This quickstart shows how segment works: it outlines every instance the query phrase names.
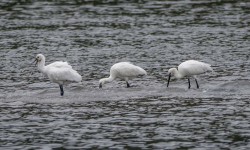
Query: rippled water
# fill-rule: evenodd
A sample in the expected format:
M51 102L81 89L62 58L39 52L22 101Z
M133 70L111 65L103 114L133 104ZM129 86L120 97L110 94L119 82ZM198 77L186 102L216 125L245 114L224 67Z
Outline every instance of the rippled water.
M250 52L250 4L247 0L195 1L190 0L182 1L91 1L30 1L2 0L0 4L0 100L0 149L132 149L250 149L250 143L250 62L249 58ZM83 77L83 82L71 84L65 88L65 97L59 96L59 86L51 82L40 73L32 62L37 53L44 53L47 64L57 60L67 60ZM215 72L199 76L199 81L201 89L197 89L192 79L192 89L188 89L187 80L173 80L168 88L166 87L167 71L170 67L174 67L188 59L195 59L211 64ZM131 81L132 88L126 88L125 83L121 81L105 84L103 89L98 89L98 79L108 76L110 65L120 61L130 61L144 68L148 73L147 77Z

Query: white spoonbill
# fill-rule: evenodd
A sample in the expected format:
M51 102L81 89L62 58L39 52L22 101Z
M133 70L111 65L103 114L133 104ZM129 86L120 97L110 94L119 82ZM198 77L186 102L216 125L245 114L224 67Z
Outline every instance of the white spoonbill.
M168 70L168 75L169 75L168 79L167 88L169 85L170 79L172 75L176 78L178 79L186 77L188 78L189 88L188 86L189 90L191 86L190 83L190 77L194 77L194 78L196 82L197 88L199 88L199 85L195 75L197 75L202 74L208 71L213 71L213 70L210 66L212 65L205 63L194 60L189 60L184 62L182 62L178 67L178 71L176 68L172 68Z
M51 81L55 83L58 83L60 88L60 93L62 97L64 93L63 86L65 84L67 84L71 82L81 82L82 78L81 75L78 74L77 71L73 70L72 67L67 62L57 61L46 66L45 65L45 56L41 54L38 54L35 59L36 63L38 66L38 70L48 77L50 80Z
M147 75L146 71L140 67L138 66L136 66L129 62L121 62L114 64L110 69L110 76L108 78L104 78L99 80L99 88L102 88L103 84L107 82L110 82L118 78L126 81L127 87L130 87L130 83L129 85L128 80L141 76Z

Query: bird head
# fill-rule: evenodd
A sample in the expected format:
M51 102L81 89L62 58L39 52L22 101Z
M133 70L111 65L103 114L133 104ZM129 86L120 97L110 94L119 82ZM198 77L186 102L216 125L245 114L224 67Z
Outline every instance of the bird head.
M103 88L102 87L105 82L105 79L100 79L99 82L99 88Z
M176 68L172 68L168 70L168 75L173 76L174 76L177 69Z
M36 62L36 64L34 65L36 65L43 60L45 60L45 58L42 54L38 54L36 57L34 62Z
M110 80L108 79L110 78L103 78L99 80L99 88L102 88L102 85Z
M169 85L169 81L170 83L171 76L175 76L175 74L177 70L176 68L172 68L168 70L168 79L167 88Z

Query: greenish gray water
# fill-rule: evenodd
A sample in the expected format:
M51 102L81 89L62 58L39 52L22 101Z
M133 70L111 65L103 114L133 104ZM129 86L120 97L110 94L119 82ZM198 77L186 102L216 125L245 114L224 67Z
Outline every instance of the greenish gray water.
M12 0L0 2L0 111L0 149L130 149L250 149L250 108L249 104L250 88L250 62L249 58L250 36L250 2L242 0L220 1L160 1L69 1L21 1ZM71 84L65 87L65 97L60 97L58 84L51 83L40 73L32 63L37 53L43 53L46 57L47 64L57 60L67 61L83 76L83 82ZM192 79L192 89L188 89L187 80L171 81L170 87L166 88L167 70L188 59L194 59L206 62L212 65L214 72L199 76L200 89L196 89L195 83ZM109 75L109 69L114 63L121 61L129 61L144 68L148 73L147 77L131 81L132 88L126 88L125 83L121 81L105 84L102 90L98 88L98 80Z

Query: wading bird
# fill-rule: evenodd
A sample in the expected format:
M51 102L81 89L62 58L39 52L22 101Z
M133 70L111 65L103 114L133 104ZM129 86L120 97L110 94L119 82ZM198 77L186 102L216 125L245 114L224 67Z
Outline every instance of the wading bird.
M103 84L107 82L110 82L118 78L126 81L127 87L130 87L130 83L129 85L128 80L130 80L134 78L142 76L147 75L146 71L140 67L138 66L136 66L129 62L121 62L114 64L110 69L110 76L108 78L104 78L99 80L99 88L102 88Z
M36 65L38 66L38 70L48 77L52 83L53 82L59 84L61 97L62 96L64 95L63 85L72 82L81 82L82 78L81 75L78 74L77 71L73 70L72 67L67 62L57 61L46 66L45 65L45 56L41 54L38 54L35 59Z
M195 75L203 74L204 73L208 71L213 71L213 70L210 66L212 65L205 63L194 60L189 60L184 62L182 62L178 67L178 71L176 68L172 68L168 70L168 76L169 74L167 86L168 88L171 76L173 76L178 79L186 77L188 78L188 84L189 84L188 88L190 89L191 85L190 84L190 77L194 77L194 78L196 82L197 88L199 88L199 85L197 79Z

